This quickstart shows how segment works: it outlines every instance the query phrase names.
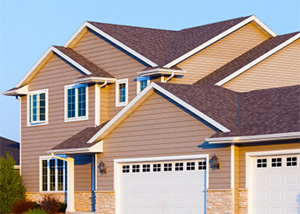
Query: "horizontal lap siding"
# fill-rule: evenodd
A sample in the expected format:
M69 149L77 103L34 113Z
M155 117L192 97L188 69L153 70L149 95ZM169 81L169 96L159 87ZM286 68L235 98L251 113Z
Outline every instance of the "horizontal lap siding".
M136 79L138 71L141 71L146 67L140 63L126 54L119 50L92 33L89 32L75 45L74 50L98 66L118 79L128 78L129 84L128 92L130 101L136 96L137 86L135 79ZM101 89L101 108L104 110L101 109L101 122L105 122L105 119L110 119L120 111L123 107L115 107L115 84L111 84ZM102 103L102 101L108 102L108 106L106 103Z
M82 74L54 55L32 80L29 85L29 91L44 89L48 89L49 101L48 99L49 110L48 125L27 127L27 100L26 96L21 97L22 101L21 109L22 113L22 130L21 128L22 134L22 171L24 182L28 192L35 192L39 191L39 156L47 156L46 150L47 151L85 128L88 127L94 126L95 120L95 91L94 86L89 87L88 92L89 107L88 120L73 122L64 122L64 85L74 84L73 80L82 75ZM91 186L90 170L91 166L87 164L83 166L75 166L75 191L86 191L91 190Z
M268 145L257 145L257 144L254 146L240 146L239 153L240 165L239 163L240 167L239 173L240 172L239 176L240 184L240 188L245 188L245 180L246 166L245 168L246 162L245 163L246 157L246 153L249 152L257 152L266 151L283 150L298 149L300 148L300 144L299 141L295 140L296 143L285 143L283 142L282 144L270 145L271 143Z
M276 53L243 73L227 83L223 87L233 90L243 92L260 89L288 86L292 85L296 85L300 84L300 39L297 40L286 47Z
M113 190L113 159L153 157L206 154L212 155L216 154L220 160L221 165L221 169L214 172L210 172L210 188L217 189L223 189L230 188L230 147L214 149L202 149L197 146L204 143L206 138L210 136L215 132L176 106L155 93L139 107L130 115L104 139L104 152L98 155L98 165L101 160L107 165L108 173L98 177L98 191Z
M177 83L192 84L212 72L219 68L230 61L241 55L252 48L256 46L268 38L258 30L254 25L251 23L241 28L224 38L211 45L210 46L184 61L178 64L179 67L187 71L183 78L174 78L169 82L173 83Z

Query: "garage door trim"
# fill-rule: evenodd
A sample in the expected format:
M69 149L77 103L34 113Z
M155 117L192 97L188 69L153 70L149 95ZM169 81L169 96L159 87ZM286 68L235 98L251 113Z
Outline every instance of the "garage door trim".
M114 159L114 182L115 200L116 214L120 214L120 195L118 190L121 188L120 185L120 180L121 164L124 163L145 162L166 161L188 160L199 159L205 159L207 164L208 162L209 164L209 154L203 154L199 155L194 155L174 156L153 157L139 158L119 159ZM209 171L210 170L206 170L206 184L205 188L208 189L209 187ZM207 168L208 169L208 165Z
M246 156L246 160L245 171L246 175L245 176L246 180L245 181L245 185L248 190L248 214L252 214L253 212L252 208L253 208L252 194L253 194L252 186L253 180L253 171L252 171L254 168L254 158L260 156L266 156L283 155L298 154L300 153L300 149L294 149L290 150L279 150L271 151L251 152L247 152L245 156Z

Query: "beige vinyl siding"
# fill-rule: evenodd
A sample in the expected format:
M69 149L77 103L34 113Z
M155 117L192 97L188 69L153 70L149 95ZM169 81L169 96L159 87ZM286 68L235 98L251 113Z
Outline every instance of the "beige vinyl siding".
M159 95L154 93L146 100L130 115L106 137L104 139L104 152L97 156L98 164L101 160L107 165L108 173L98 177L98 191L108 191L113 190L113 178L114 174L113 163L113 159L154 157L165 156L193 155L202 154L217 155L222 166L220 170L210 171L209 178L210 176L209 184L211 189L230 189L230 146L221 148L209 149L206 147L198 149L198 145L202 145L205 141L205 139L215 133L214 131Z
M287 86L300 84L300 39L299 39L284 48L243 73L222 86L235 91L244 92L253 90Z
M130 101L136 96L137 86L135 79L136 79L138 71L141 71L146 67L140 63L120 50L108 43L91 32L87 32L82 38L74 47L73 49L80 54L98 66L118 79L124 79L128 78L129 88L129 97L128 101ZM107 97L102 99L108 99L109 104L107 109L105 111L109 113L108 119L110 119L120 111L124 107L115 107L115 83L105 87L110 89L107 91L108 95L102 95ZM106 118L103 115L102 118Z
M173 83L192 84L212 72L219 68L230 61L241 55L245 52L256 46L268 38L268 37L259 30L251 22L243 27L237 30L231 34L213 44L177 65L180 68L187 71L183 78L174 78L169 82Z
M49 98L48 103L49 114L48 121L48 125L40 125L27 127L27 97L23 96L21 99L22 104L21 107L21 128L22 142L21 146L22 158L22 173L25 185L28 192L39 192L39 156L47 156L46 150L47 151L85 128L88 127L94 126L95 122L95 90L93 85L88 88L88 116L88 120L72 122L64 122L64 85L74 84L73 80L83 75L66 63L54 55L41 70L32 80L29 85L29 91L44 89L48 89L48 94ZM86 191L91 190L91 182L90 175L86 174L90 169L90 164L82 166L75 166L75 191Z
M294 140L292 141L296 143L288 143L282 142L281 144L275 141L273 145L271 145L271 142L270 142L266 144L262 145L257 144L252 146L250 145L244 146L240 146L239 154L240 158L240 175L239 173L240 181L240 188L245 188L245 180L246 170L245 166L246 154L248 152L256 152L267 151L282 150L299 149L300 147L300 145L299 140Z

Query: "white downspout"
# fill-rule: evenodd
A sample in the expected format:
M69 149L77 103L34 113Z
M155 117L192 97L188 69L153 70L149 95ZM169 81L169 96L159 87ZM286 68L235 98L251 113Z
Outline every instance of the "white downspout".
M172 72L171 76L167 78L164 82L166 83L172 79L174 77L175 73L176 72Z
M107 85L108 81L106 79L105 81L102 85L98 86L101 88Z

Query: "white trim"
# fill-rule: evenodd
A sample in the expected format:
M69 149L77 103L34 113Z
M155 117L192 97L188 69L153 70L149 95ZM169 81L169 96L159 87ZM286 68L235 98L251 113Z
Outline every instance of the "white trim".
M238 29L249 23L253 21L263 29L266 33L272 37L274 37L278 35L274 32L264 24L256 17L253 14L252 16L239 23L220 34L211 39L194 49L185 54L169 63L163 67L169 68L179 63L189 57L200 51L214 43L219 40L232 33Z
M114 83L118 80L114 78L98 77L84 77L86 78L82 78L74 80L75 83L93 83L91 82L98 83L104 83L106 81L109 83Z
M137 81L137 95L142 91L140 90L141 88L140 89L141 84L140 86L141 81ZM147 80L147 86L146 86L147 88L150 83L150 80ZM143 79L142 81L144 81ZM145 88L144 87L144 89L145 89Z
M209 154L202 154L200 155L193 155L173 156L152 157L146 158L139 158L119 159L114 159L114 189L116 198L115 200L116 210L116 214L120 214L120 198L119 194L120 184L120 175L119 175L121 171L121 163L125 163L144 162L165 161L187 160L201 159L205 159L206 161L206 189L210 188L209 187L209 165L208 167L209 159Z
M234 214L235 210L234 208L235 206L234 207L235 203L235 146L233 145L231 145L231 185L233 196L233 214Z
M235 143L246 143L250 142L267 141L279 140L288 139L295 139L300 138L300 132L289 132L287 133L280 133L270 134L260 135L242 136L228 137L210 138L206 138L206 142L207 141L211 144L216 144Z
M95 125L98 126L100 125L100 98L101 100L100 95L100 88L98 84L95 84L94 88L95 86Z
M2 93L3 95L10 96L26 95L28 92L28 85L26 85L22 87L17 89L7 91Z
M239 75L243 73L249 69L262 61L275 53L279 51L296 40L300 38L300 33L296 34L296 35L272 49L258 58L254 60L248 64L231 74L218 82L215 85L221 86L233 79Z
M230 132L230 130L201 112L185 102L175 96L161 87L159 86L154 82L153 82L148 86L140 93L125 107L115 116L101 129L88 141L88 143L92 143L97 140L98 136L99 137L107 131L110 127L112 125L116 122L133 106L147 93L151 90L155 89L159 91L173 100L203 119L223 132Z
M139 76L149 76L159 74L166 75L170 75L174 73L174 75L185 75L183 74L188 73L184 70L171 69L161 68L154 68L152 69L151 69L144 71L137 72Z
M70 89L75 86L77 85L75 84L71 84L73 85L65 85L64 88L64 122L70 122L77 121L88 120L89 110L89 93L88 86L81 86L86 88L86 115L84 116L79 117L78 114L78 88L75 88L75 117L71 118L68 118L68 89Z
M31 91L27 93L27 111L26 109L27 115L27 127L31 127L35 126L46 125L48 124L49 113L49 98L48 89L40 89L42 90ZM45 93L45 121L42 121L32 122L32 118L33 116L32 112L29 112L31 108L32 111L32 106L30 109L30 105L33 103L28 101L30 100L29 97L36 94L42 94L40 93ZM29 115L31 115L31 119L30 120ZM31 100L32 101L32 97Z
M79 27L79 28L65 44L65 45L63 46L68 47L72 42L81 32L86 27L94 31L110 41L128 52L136 57L141 60L153 67L157 66L157 64L148 59L137 52L111 36L93 25L90 23L86 21Z
M275 150L269 151L251 152L247 152L245 155L245 162L246 160L245 167L245 186L248 190L248 214L253 213L252 206L253 208L253 202L252 198L253 198L252 194L253 190L252 188L253 172L254 164L253 157L265 156L284 155L295 154L299 155L300 153L300 149L293 149L289 150Z
M116 107L120 107L125 106L128 104L128 90L129 92L128 87L129 87L128 80L128 79L119 79L121 80L117 80L116 83L115 87L116 93L116 99L115 97L116 101L115 101L116 103ZM125 84L125 102L120 102L119 100L120 96L119 91L119 85L121 84Z
M60 149L48 150L47 153L60 154L74 154L81 153L79 154L88 153L102 153L103 151L103 140L101 140L94 145L90 147L80 148L62 149Z

